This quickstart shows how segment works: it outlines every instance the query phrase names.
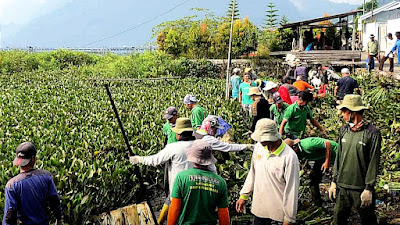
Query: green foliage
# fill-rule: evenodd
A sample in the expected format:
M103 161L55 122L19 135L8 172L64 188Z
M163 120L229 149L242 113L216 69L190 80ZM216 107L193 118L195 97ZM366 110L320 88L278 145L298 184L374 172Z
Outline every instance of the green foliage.
M291 50L291 45L293 38L293 33L291 29L286 29L282 30L264 30L260 32L259 37L258 44L259 42L258 49L258 56L263 57L264 57L268 56L270 51L276 51Z
M379 7L379 1L377 0L372 0L370 1L364 2L366 3L362 5L357 8L358 9L364 9L366 13L367 12L368 12L372 10L372 6L374 1L374 5L373 9L375 9Z
M226 13L225 20L230 23L232 18L233 2L235 0L231 0L231 3L229 4L228 9ZM235 20L239 19L240 14L239 13L238 3L239 2L235 1L234 19Z
M265 26L265 28L272 28L276 26L278 24L277 20L278 15L275 13L279 10L276 9L276 5L271 2L267 5L268 9L266 11L267 15L266 13Z
M289 23L289 21L286 15L283 15L281 18L280 23L279 21L279 25L281 25L281 26Z

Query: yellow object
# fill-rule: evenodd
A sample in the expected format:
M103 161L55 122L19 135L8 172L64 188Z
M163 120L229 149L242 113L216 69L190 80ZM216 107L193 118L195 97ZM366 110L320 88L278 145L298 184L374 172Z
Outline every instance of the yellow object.
M245 68L245 69L244 73L248 73L253 70L252 69L252 68Z
M160 213L160 215L158 219L158 224L161 225L166 221L168 214L169 206L166 204L164 204L162 209Z

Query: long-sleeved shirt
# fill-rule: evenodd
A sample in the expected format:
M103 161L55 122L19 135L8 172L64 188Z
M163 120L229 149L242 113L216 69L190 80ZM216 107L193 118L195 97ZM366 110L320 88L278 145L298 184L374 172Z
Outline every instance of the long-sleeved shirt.
M257 217L268 218L281 222L286 221L292 223L296 222L299 181L299 163L296 153L288 146L283 141L279 148L272 153L271 154L259 141L256 145L252 156L250 169L243 187L240 193L242 198L247 199L253 191L253 194L251 212Z
M378 54L379 50L379 42L376 40L372 41L369 41L367 44L367 52L368 54L373 55Z
M374 125L369 124L364 126L362 130L358 131L351 131L350 126L346 125L341 129L338 152L336 156L333 172L333 181L336 182L338 187L360 190L366 189L373 191L379 166L381 147L381 141L382 139L380 131Z
M161 165L167 163L168 170L169 192L170 194L172 191L172 189L176 175L180 172L193 167L192 163L188 161L186 155L184 151L192 145L193 141L178 141L178 142L167 144L163 150L154 155L148 156L143 157L142 164L146 165L155 166Z
M397 39L391 51L393 52L397 49L398 65L400 65L400 39Z
M48 205L54 213L57 219L62 219L62 211L59 196L50 173L44 170L33 169L27 172L21 173L6 183L5 196L5 201L3 225L17 225L17 218L24 224L47 225L50 223L46 213Z
M263 97L257 100L252 104L252 108L251 112L252 116L252 125L250 129L250 131L254 132L257 121L263 118L270 118L269 110L270 106L269 102Z

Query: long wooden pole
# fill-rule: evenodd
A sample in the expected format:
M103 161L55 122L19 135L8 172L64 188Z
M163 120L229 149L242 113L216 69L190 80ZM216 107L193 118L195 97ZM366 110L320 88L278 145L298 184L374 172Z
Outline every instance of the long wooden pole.
M374 10L375 0L372 0L371 13L371 21L373 21Z
M233 0L232 9L231 23L230 32L229 47L228 52L228 56L226 80L226 97L225 95L226 100L228 100L230 96L229 92L230 88L230 74L231 56L232 47L233 31L234 18L235 10L235 6L236 0Z

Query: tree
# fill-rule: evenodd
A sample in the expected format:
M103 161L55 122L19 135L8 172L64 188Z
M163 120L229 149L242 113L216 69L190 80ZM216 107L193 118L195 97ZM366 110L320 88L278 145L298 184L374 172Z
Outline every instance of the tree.
M267 7L270 8L265 12L267 13L265 21L265 27L263 28L272 28L276 26L277 24L277 19L278 15L275 13L279 10L275 9L276 5L275 5L271 2L270 2Z
M379 3L378 0L371 0L371 1L366 2L365 4L358 7L358 9L363 9L363 5L364 7L365 12L368 12L372 10L372 4L373 4L372 2L374 1L374 9L378 8L379 7Z
M281 21L279 23L281 26L289 23L289 22L288 18L284 15L281 17Z
M234 0L231 0L231 4L230 2L228 9L226 13L226 21L229 21L230 22L232 17L233 1ZM237 0L235 3L234 20L235 20L239 19L240 13L239 15L239 10Z

